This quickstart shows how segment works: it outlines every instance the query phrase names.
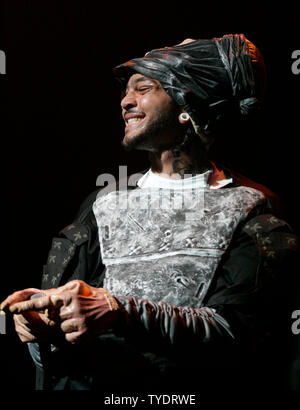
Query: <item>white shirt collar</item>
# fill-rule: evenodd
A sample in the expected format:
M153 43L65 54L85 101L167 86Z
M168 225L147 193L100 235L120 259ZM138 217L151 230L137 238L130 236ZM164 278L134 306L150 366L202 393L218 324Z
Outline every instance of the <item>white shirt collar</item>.
M214 185L210 184L211 177L215 175L215 173L219 172L214 166L214 170L209 170L201 174L198 174L194 176L182 179L174 179L163 177L155 173L150 169L138 180L137 184L139 188L152 188L175 189L197 189L201 188L218 189L232 182L232 178L228 178L224 177L223 179L214 178Z

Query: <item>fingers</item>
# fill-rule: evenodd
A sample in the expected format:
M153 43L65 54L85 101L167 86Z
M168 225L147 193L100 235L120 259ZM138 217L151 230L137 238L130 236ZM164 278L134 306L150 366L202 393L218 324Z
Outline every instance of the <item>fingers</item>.
M10 295L2 302L0 306L0 310L8 311L9 307L9 306L15 303L27 300L32 296L32 295L43 292L39 289L33 288L28 288L28 289L17 291Z
M36 312L30 312L22 314L17 314L13 315L13 318L16 332L22 342L32 342L41 341L45 339L49 333L51 328L50 320L43 315Z
M0 306L0 310L8 311L10 307L15 304L20 302L27 301L33 294L43 293L47 295L51 295L63 293L66 291L72 291L75 293L80 294L84 296L88 296L92 294L92 288L82 280L73 280L58 288L54 289L42 290L35 288L30 288L14 292L14 293L10 295L2 302ZM32 305L35 306L35 304Z
M79 282L83 282L79 280L73 280L71 281L66 283L66 284L59 287L55 289L52 289L52 294L58 294L67 291L74 290L79 286Z
M27 301L21 302L11 305L9 309L11 313L18 314L25 313L23 312L33 311L40 312L45 310L45 309L50 307L50 297L49 295L38 298L34 299L32 299Z
M14 321L16 333L17 333L21 341L25 343L26 342L35 342L37 339L35 335L33 335L27 321L24 322L21 315L14 315Z
M75 332L80 330L83 324L84 323L79 323L82 321L80 321L76 318L72 318L67 320L66 320L61 323L61 329L65 334Z
M23 313L22 315L20 314L15 314L14 317L20 317L20 318L24 317L25 320L28 321L28 324L31 329L34 329L42 326L42 328L47 329L48 325L49 326L51 327L55 325L55 322L49 317L48 313L48 309L46 309L45 314L32 311Z
M87 329L84 320L77 318L72 318L62 322L60 327L63 332L65 336L66 341L67 341L73 344L78 343L84 340L86 340L91 336L87 331Z
M57 293L65 292L66 291L70 291L76 294L83 296L90 296L92 293L92 287L81 280L74 280L69 282L63 286L57 289Z
M30 325L30 322L22 315L13 315L13 318L15 326L16 333L17 333L19 337L22 342L34 342L37 340L36 336L32 333L32 329Z
M22 302L17 303L10 306L9 311L15 314L19 314L31 311L36 312L45 312L48 319L50 315L49 312L59 309L61 306L66 305L66 306L71 302L72 298L72 294L69 292L65 292L60 294L48 294L48 295Z
M82 332L78 331L77 332L67 333L66 332L65 337L66 341L67 341L73 344L77 343L83 340L86 336L87 335L83 335Z
M64 300L57 295L47 295L38 298L16 303L10 306L9 309L10 313L19 314L31 311L36 312L45 312L46 316L49 317L49 310L52 310L54 308L59 308L63 304Z
M74 280L56 289L46 290L41 291L33 288L17 292L6 299L4 306L16 316L28 317L28 323L16 321L17 331L22 341L33 341L36 336L40 337L40 330L46 329L45 334L49 334L49 329L57 323L62 331L65 335L65 339L71 343L76 343L106 330L107 326L114 322L114 317L111 313L119 309L117 302L108 291L102 288L94 288L80 280ZM44 327L39 327L39 323L35 323L35 314L38 319L43 316ZM41 296L28 300L33 294L44 292L45 296Z
M60 327L65 329L63 331L65 336L65 340L70 343L75 344L80 343L84 341L88 341L92 336L92 335L88 333L84 327L78 323L75 319L73 319L63 322L63 326Z

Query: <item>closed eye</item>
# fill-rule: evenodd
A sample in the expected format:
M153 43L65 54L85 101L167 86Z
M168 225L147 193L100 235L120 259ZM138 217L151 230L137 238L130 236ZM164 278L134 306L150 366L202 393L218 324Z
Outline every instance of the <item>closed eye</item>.
M139 92L144 93L153 88L152 86L143 86L141 87L140 87L136 90Z

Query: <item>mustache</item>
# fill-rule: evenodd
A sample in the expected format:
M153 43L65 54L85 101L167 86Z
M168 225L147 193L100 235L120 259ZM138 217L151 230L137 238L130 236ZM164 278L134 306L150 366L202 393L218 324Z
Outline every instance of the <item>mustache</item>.
M123 115L128 114L138 114L143 115L145 116L146 114L144 112L137 109L133 107L133 108L126 109L123 111Z

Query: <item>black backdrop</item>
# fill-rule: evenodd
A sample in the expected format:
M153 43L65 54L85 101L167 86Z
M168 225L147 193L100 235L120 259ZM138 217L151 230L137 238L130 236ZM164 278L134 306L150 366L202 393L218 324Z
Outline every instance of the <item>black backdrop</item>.
M300 90L300 75L292 74L292 52L300 47L296 10L278 4L263 10L258 3L223 4L223 9L216 3L210 4L188 2L159 5L153 3L103 4L97 1L16 1L2 0L0 4L0 49L7 53L7 75L1 75L1 112L2 252L0 291L1 300L12 291L26 287L39 286L42 266L46 259L51 239L60 229L70 223L79 203L94 189L97 176L105 171L117 176L119 165L128 165L128 173L146 168L147 156L140 152L125 154L120 145L123 125L119 107L119 93L114 83L111 71L112 67L133 57L142 56L149 49L180 43L184 38L207 38L232 33L243 33L262 50L268 69L268 86L264 119L252 129L239 137L234 148L233 164L245 174L275 191L286 204L288 221L299 232L297 195L299 188L298 166L299 110L297 98ZM29 391L33 388L34 370L26 349L17 339L8 322L8 335L0 335L1 380L3 389L23 389Z

